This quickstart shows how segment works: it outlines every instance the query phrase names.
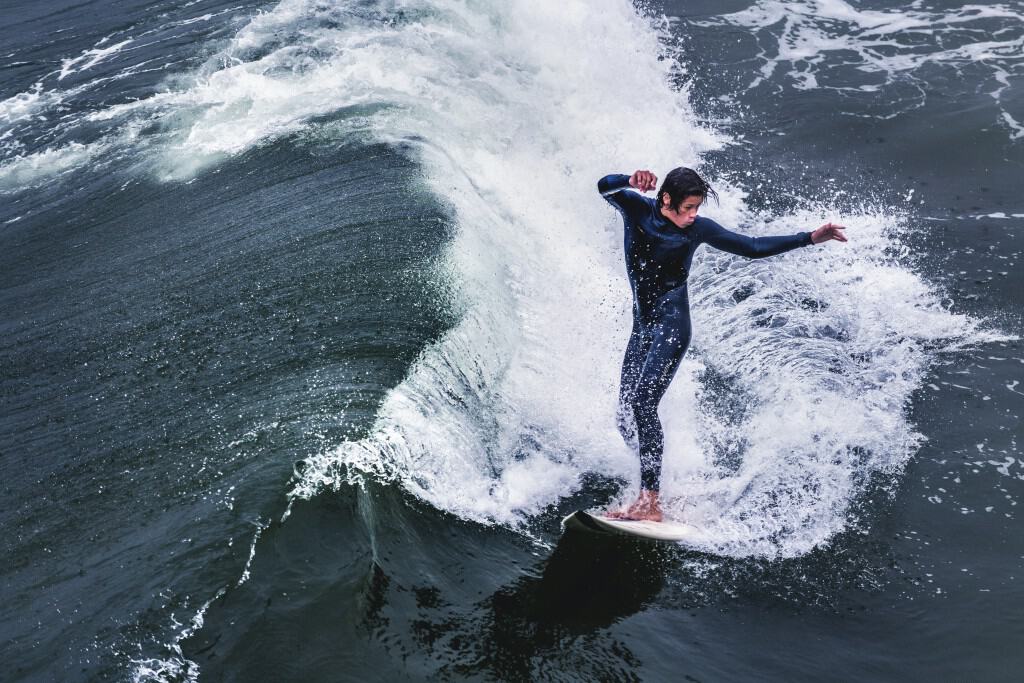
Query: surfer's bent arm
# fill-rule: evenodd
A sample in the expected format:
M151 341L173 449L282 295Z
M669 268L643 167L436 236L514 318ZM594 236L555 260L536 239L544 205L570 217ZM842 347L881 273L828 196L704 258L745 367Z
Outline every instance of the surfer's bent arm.
M750 258L762 258L777 255L794 249L812 244L811 233L807 232L801 232L791 235L756 237L747 236L727 230L715 222L708 219L704 219L702 240L714 248L734 254Z
M624 214L628 214L632 208L636 206L638 202L642 197L631 189L630 176L621 174L610 174L598 180L598 190L603 197L607 201L618 210Z

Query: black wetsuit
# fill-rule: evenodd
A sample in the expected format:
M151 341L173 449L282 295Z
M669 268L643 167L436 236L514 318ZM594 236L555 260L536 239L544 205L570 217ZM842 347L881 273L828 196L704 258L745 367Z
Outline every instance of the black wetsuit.
M608 175L598 182L599 191L623 216L626 265L633 295L633 325L622 366L618 416L619 429L627 443L638 442L642 489L658 491L664 438L657 411L659 402L667 389L690 342L691 328L687 287L687 278L695 250L703 243L734 254L754 258L776 255L811 243L810 232L801 232L793 235L752 238L729 231L710 219L698 215L690 226L679 228L662 215L656 201L631 190L628 175Z

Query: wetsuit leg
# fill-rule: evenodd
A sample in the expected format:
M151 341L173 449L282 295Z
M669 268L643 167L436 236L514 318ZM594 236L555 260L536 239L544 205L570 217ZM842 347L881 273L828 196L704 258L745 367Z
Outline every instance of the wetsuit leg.
M619 401L616 414L618 430L629 448L638 449L636 422L633 412L633 399L645 360L650 350L653 339L649 319L645 325L642 314L635 304L633 314L633 322L631 335L623 359L620 380Z
M685 285L663 295L656 304L650 328L651 343L643 363L631 400L632 411L636 421L641 467L641 485L644 490L659 491L664 437L658 414L658 406L673 377L688 347L691 336L691 325L687 291Z

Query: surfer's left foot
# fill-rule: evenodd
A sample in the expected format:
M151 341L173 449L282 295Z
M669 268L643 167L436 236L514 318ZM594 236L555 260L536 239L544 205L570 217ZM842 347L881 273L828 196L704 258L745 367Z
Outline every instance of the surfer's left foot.
M658 492L642 489L638 498L633 504L624 509L607 513L608 518L618 519L661 522L663 518L660 506Z

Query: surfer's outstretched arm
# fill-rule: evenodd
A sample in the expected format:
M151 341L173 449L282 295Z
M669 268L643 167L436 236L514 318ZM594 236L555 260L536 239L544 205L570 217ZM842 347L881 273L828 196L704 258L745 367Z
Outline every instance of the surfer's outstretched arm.
M792 235L757 237L751 237L730 231L713 221L706 219L702 223L703 241L716 248L734 254L750 258L762 258L777 255L801 247L834 239L843 242L847 241L842 232L843 226L828 223L813 232L800 232Z
M791 235L758 237L753 237L730 231L710 219L704 219L701 223L702 241L717 249L749 258L762 258L777 255L794 249L812 244L810 232L802 232Z

